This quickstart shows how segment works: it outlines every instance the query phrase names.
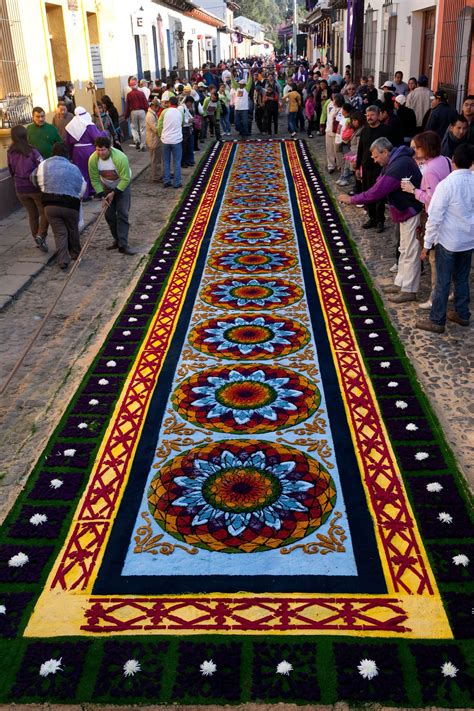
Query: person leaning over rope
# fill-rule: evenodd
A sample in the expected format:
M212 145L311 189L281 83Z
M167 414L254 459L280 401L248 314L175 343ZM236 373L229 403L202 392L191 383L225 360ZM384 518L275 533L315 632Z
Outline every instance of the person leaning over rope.
M96 193L96 198L102 198L104 204L108 205L105 215L114 242L106 248L109 250L117 249L121 254L132 255L136 252L128 247L129 222L129 214L131 198L131 172L127 156L121 151L112 147L110 138L102 136L95 139L95 152L90 156L88 165L90 179Z

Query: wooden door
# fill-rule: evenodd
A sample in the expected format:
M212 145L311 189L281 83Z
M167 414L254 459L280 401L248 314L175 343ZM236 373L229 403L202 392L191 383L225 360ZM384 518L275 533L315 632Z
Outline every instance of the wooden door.
M420 74L423 74L427 76L429 80L429 85L431 88L432 70L435 35L435 25L436 9L432 8L423 12L423 29L420 64Z

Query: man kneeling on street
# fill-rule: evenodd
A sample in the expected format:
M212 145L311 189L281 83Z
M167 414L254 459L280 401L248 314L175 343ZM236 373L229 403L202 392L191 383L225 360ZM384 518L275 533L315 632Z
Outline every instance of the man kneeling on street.
M117 249L121 254L132 255L136 252L128 247L129 220L128 218L131 199L131 172L127 156L121 151L112 147L109 137L98 137L95 141L96 152L90 156L88 164L89 175L97 198L102 198L104 204L108 205L105 216L114 241L107 249L110 250Z

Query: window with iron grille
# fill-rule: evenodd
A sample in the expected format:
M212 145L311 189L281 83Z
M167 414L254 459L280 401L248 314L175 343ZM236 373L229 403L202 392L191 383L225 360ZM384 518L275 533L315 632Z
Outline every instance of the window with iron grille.
M375 70L376 49L377 29L377 12L369 4L365 13L363 48L363 75L368 76L374 74Z
M397 33L397 15L398 5L391 2L386 2L382 8L383 28L381 61L380 65L381 69L379 73L379 87L387 80L393 80L395 68L396 41Z
M8 128L20 124L25 124L31 121L32 98L20 19L19 0L0 0L0 128Z
M440 45L441 49L439 63L438 88L443 89L447 93L450 104L460 110L464 94L467 90L470 58L472 30L474 18L474 10L469 4L469 0L452 0L445 5L445 14L443 24L441 28L442 36Z

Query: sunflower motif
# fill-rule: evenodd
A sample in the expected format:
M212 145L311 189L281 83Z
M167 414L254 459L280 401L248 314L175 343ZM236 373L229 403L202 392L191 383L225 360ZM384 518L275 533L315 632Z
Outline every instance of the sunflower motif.
M275 250L253 249L243 249L235 252L219 253L211 255L209 262L210 266L217 270L246 273L257 273L271 271L281 271L293 267L296 262L296 258L292 255L288 253Z
M297 321L265 315L257 317L235 316L222 317L218 319L210 319L197 326L190 332L189 339L194 348L210 355L235 359L239 359L243 356L259 359L267 359L280 357L291 353L303 347L309 340L309 334L306 328Z
M282 308L300 300L303 293L300 287L289 281L281 279L272 279L258 278L250 279L240 278L238 279L227 279L216 282L204 288L201 293L201 297L205 302L215 306L222 306L226 308L240 308L251 310Z
M200 446L175 457L164 464L151 483L148 496L150 510L156 522L174 538L211 551L234 553L262 552L278 548L306 537L322 525L330 515L336 501L335 485L326 469L316 460L292 447L258 440L225 440Z
M289 369L272 365L263 365L256 371L253 365L242 364L237 367L227 366L216 366L199 372L188 377L177 386L172 395L172 404L179 414L184 418L200 427L217 431L230 432L266 432L289 427L306 419L314 413L320 402L320 394L316 385L304 376Z
M229 244L256 245L262 245L281 244L289 241L293 239L293 234L291 230L281 227L276 228L264 227L252 229L250 228L235 228L217 232L216 237L217 241Z
M271 224L288 221L290 218L289 210L285 209L257 209L230 210L224 213L221 218L224 223L232 223L236 224L245 223L256 224L263 223L267 223Z

